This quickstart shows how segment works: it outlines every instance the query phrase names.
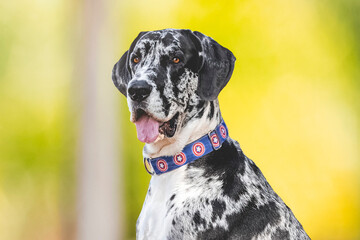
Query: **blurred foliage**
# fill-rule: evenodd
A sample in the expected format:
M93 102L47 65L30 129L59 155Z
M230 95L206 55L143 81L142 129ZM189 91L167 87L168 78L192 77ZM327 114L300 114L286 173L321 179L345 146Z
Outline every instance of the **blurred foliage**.
M360 4L359 0L299 1L272 0L267 2L254 0L232 1L197 0L169 1L149 1L140 0L129 2L109 2L112 35L107 36L117 42L115 51L107 54L116 62L140 31L167 28L187 28L200 31L210 36L233 52L237 58L235 70L231 80L220 96L221 111L229 127L232 138L238 140L246 154L256 162L273 187L290 207L313 239L360 239L360 197L359 128L360 108L359 103L360 81ZM78 129L77 81L74 67L81 57L75 54L82 31L78 23L78 15L82 10L81 2L61 1L22 1L0 1L0 239L74 239L75 219L76 149ZM131 240L135 235L135 223L142 206L150 177L143 168L141 155L142 145L136 138L135 127L128 121L129 115L124 98L114 88L114 94L118 95L124 146L122 169L124 186L126 237ZM104 79L104 84L112 84L108 73Z

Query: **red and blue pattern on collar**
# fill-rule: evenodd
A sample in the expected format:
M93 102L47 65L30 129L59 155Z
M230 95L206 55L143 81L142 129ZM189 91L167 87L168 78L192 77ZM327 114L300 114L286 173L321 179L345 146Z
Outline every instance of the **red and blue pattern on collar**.
M222 119L215 129L197 140L185 146L183 150L179 153L173 156L166 156L154 158L144 158L144 162L145 168L149 174L153 175L154 174L159 175L171 171L187 164L194 161L199 158L204 156L215 150L218 150L227 139L228 137L228 130L226 125Z

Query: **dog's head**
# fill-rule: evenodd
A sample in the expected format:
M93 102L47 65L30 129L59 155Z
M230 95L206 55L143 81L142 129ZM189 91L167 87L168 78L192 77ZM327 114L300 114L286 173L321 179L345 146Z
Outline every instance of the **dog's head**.
M136 124L139 141L150 143L155 141L160 133L170 138L180 129L180 120L200 102L215 100L222 89L228 82L232 74L234 67L235 58L231 52L217 43L211 38L200 33L187 30L166 29L152 32L141 32L113 68L112 77L114 83L121 93L126 96L131 114L131 121Z

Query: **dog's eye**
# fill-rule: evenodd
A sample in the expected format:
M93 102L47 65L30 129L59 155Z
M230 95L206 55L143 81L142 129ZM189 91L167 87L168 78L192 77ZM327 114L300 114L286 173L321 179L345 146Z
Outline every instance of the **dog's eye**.
M139 57L135 57L133 60L134 63L139 63L140 62L140 58Z
M176 57L174 57L172 61L174 61L172 62L176 64L180 62L180 59Z

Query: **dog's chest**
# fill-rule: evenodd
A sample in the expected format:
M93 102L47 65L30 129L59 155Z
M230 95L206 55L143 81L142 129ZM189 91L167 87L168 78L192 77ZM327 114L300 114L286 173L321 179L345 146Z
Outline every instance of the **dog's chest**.
M203 174L201 170L196 171L192 171L192 178L188 177L187 166L162 175L153 177L150 182L149 189L141 212L137 224L137 239L167 239L171 236L175 239L174 235L180 234L183 239L187 239L195 233L194 225L192 225L193 219L197 211L201 210L202 212L206 211L205 206L199 205L201 201L205 198L209 200L213 199L219 191L220 184L213 184L210 188L205 179L201 175ZM194 178L197 178L197 184L194 184Z
M184 186L179 183L183 182L183 168L180 168L170 173L153 177L150 182L149 187L145 201L137 223L137 239L166 239L171 229L172 213L171 209L176 205L181 204L180 200L179 193L183 191Z

